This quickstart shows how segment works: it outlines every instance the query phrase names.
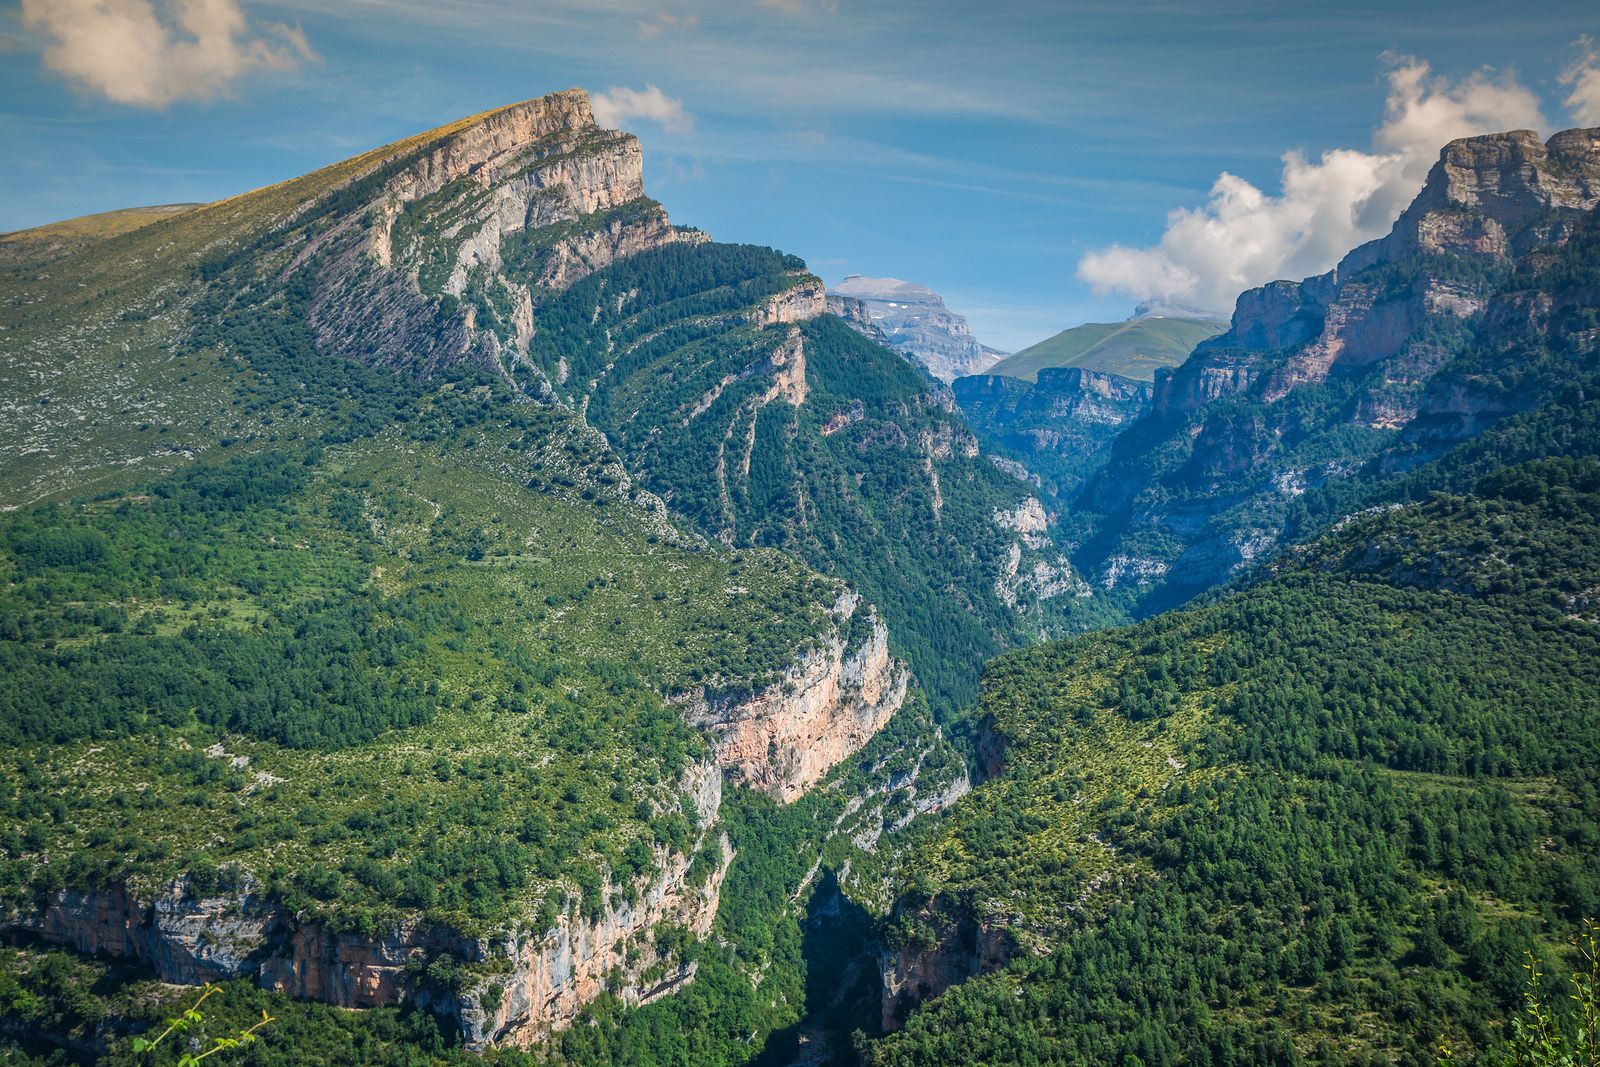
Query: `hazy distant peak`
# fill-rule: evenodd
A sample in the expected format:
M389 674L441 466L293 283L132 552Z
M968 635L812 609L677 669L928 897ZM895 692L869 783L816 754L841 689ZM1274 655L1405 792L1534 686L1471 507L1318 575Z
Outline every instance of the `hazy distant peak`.
M926 286L896 278L877 278L861 275L849 275L833 289L840 295L861 299L916 303L934 303L943 304L942 297Z

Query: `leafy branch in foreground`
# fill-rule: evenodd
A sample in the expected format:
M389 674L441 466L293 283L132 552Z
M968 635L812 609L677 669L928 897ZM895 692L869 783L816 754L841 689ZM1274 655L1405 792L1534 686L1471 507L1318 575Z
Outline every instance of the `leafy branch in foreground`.
M1576 1004L1576 1032L1570 1034L1548 1000L1542 984L1543 970L1535 954L1529 951L1524 969L1528 975L1524 996L1524 1015L1512 1021L1513 1034L1507 1053L1498 1063L1503 1067L1600 1067L1600 923L1588 918L1574 940L1582 964L1571 977L1572 992L1567 997ZM1439 1062L1442 1067L1456 1062L1447 1043L1439 1045Z
M132 1050L137 1056L149 1053L170 1036L184 1033L203 1022L205 1016L199 1009L206 1000L219 990L219 986L207 983L198 999L191 1006L176 1017L168 1019L166 1028L153 1039L138 1037L132 1038ZM198 1054L186 1053L178 1059L178 1067L193 1067L218 1052L232 1051L254 1042L258 1031L273 1021L273 1017L263 1010L261 1020L247 1028L240 1030L237 1037L215 1037L211 1048Z

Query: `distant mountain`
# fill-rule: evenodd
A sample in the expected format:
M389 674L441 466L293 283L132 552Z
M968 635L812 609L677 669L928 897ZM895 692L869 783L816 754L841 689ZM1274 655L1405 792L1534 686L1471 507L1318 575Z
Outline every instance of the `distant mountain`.
M948 309L940 295L922 285L893 278L874 278L853 274L832 290L833 311L860 328L868 325L878 328L886 341L936 378L947 383L964 375L983 373L1007 354L983 345L973 337L966 319Z
M1543 142L1529 130L1461 139L1445 147L1420 193L1387 236L1352 250L1332 271L1300 282L1277 281L1240 295L1229 331L1201 344L1179 368L1157 374L1150 414L1119 436L1104 467L1073 504L1081 520L1099 526L1075 561L1106 586L1132 572L1169 587L1163 603L1193 595L1345 513L1394 473L1423 464L1500 420L1554 399L1592 365L1594 309L1600 297L1593 275L1600 239L1593 212L1600 203L1600 129L1565 131Z
M1148 412L1154 389L1149 382L1077 367L1040 369L1036 382L993 373L957 378L951 385L957 403L984 450L1019 464L1048 492L1067 500L1106 462L1112 443L1121 432Z
M1043 368L1079 368L1113 374L1143 382L1152 382L1156 369L1180 365L1197 344L1225 331L1227 322L1202 318L1151 317L1137 317L1121 323L1088 323L1068 329L996 363L987 373L1033 381Z

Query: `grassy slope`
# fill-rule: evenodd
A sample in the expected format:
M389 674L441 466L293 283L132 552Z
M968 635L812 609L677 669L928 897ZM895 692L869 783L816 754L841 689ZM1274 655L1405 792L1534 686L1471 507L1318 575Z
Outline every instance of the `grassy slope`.
M1077 367L1114 374L1140 381L1152 381L1157 368L1175 366L1183 362L1198 343L1221 332L1227 324L1213 321L1170 318L1146 318L1117 323L1088 323L1067 330L1005 358L985 372L1034 382L1040 369Z
M624 846L677 808L667 789L686 759L704 746L658 695L701 682L734 686L762 681L815 638L839 586L772 552L690 551L658 536L659 525L623 500L556 489L572 458L564 448L541 457L494 420L441 434L425 415L416 423L330 449L290 497L184 530L201 550L190 555L167 548L163 531L177 520L139 513L173 505L158 492L9 515L5 527L0 625L44 663L111 643L204 648L207 633L237 633L239 643L292 621L297 605L358 597L375 604L375 625L411 635L360 669L422 696L425 720L401 729L353 734L271 727L152 707L148 716L81 721L24 719L3 760L8 781L4 879L9 904L23 907L34 888L126 877L145 890L201 861L252 871L344 925L415 910L472 929L536 911L553 879L576 893L592 874L621 865ZM412 899L400 890L420 848L441 859L439 842L464 834L482 855L505 845L518 863L480 886L468 870L445 879L439 899ZM107 547L92 564L39 562L40 531L95 531ZM339 617L319 612L289 667L322 654L318 636ZM318 867L344 873L337 889L312 884ZM526 479L549 480L553 491L528 492ZM57 809L76 813L65 825L52 819ZM351 670L341 651L328 668ZM218 742L227 756L198 755Z
M265 443L284 437L284 428L263 420L245 395L255 377L226 354L192 345L190 311L206 291L199 277L203 264L242 247L315 202L384 165L482 120L479 114L293 179L123 230L97 216L56 225L97 234L96 239L66 251L31 242L14 256L0 257L0 507L67 498L79 493L124 488L180 466L222 439ZM301 429L311 436L323 428L313 423ZM8 236L29 238L40 230Z

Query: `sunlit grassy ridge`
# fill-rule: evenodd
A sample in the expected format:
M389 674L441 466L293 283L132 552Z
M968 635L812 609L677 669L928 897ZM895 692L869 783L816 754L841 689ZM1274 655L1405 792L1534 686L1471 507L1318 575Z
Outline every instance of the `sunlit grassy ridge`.
M130 486L177 467L224 439L250 445L315 435L327 427L316 419L293 426L276 423L244 393L258 380L249 367L224 347L194 341L192 313L207 294L207 268L277 230L292 226L311 209L337 210L341 193L356 206L359 190L428 148L504 109L494 109L365 153L300 177L123 229L129 223L146 219L149 208L77 220L7 236L2 245L16 248L0 262L0 507ZM35 240L58 230L76 235L69 243Z
M1077 368L1114 374L1140 381L1152 381L1157 369L1176 366L1184 361L1197 344L1225 330L1227 323L1213 320L1152 317L1117 323L1087 323L1067 330L1009 356L988 369L985 373L1035 381L1041 368Z

